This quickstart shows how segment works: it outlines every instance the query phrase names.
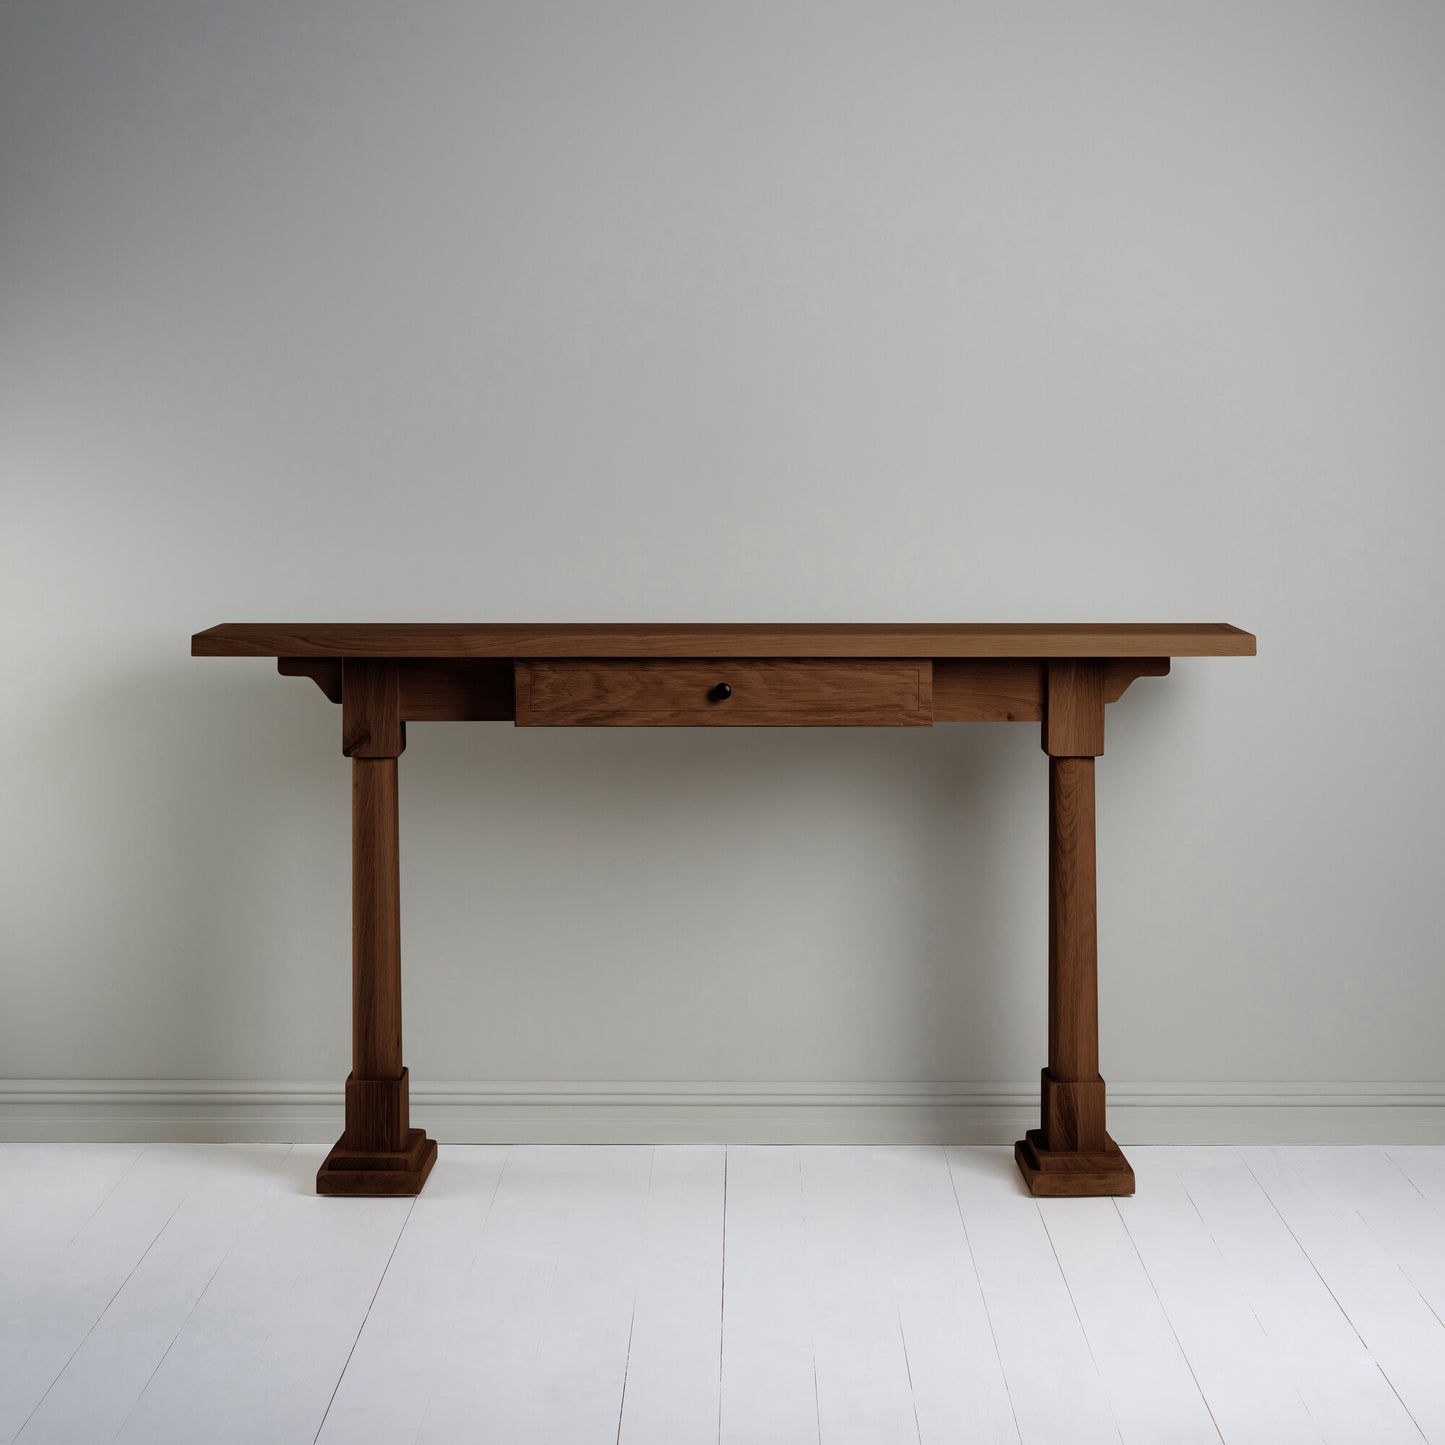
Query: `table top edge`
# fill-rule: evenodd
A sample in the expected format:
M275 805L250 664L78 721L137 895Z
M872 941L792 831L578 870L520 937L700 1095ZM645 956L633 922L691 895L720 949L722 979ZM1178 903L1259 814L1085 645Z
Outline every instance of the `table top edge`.
M1256 636L1228 623L678 624L221 623L191 636L192 656L492 658L603 657L904 657L959 658L1203 656L1250 656L1256 653Z

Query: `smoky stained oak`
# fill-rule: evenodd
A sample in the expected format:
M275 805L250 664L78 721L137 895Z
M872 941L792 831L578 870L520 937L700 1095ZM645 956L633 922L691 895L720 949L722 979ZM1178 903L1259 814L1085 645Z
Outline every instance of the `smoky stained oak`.
M1229 624L350 624L222 624L192 636L193 655L274 657L282 675L308 678L340 709L342 753L351 760L353 789L353 1067L345 1084L346 1128L317 1175L322 1194L416 1194L436 1159L436 1144L409 1121L409 1077L402 1054L397 773L410 722L503 720L522 726L813 726L927 727L948 722L1035 722L1048 760L1048 1056L1040 1083L1040 1124L1015 1145L1025 1186L1036 1196L1132 1194L1134 1172L1106 1130L1106 1085L1099 1071L1095 765L1105 748L1105 711L1137 678L1166 676L1173 658L1254 655L1255 637Z
M1105 1082L1099 1073L1095 762L1104 750L1106 663L1095 659L1054 659L1045 669L1046 704L1041 743L1049 758L1048 907L1048 1062L1041 1074L1041 1126L1016 1144L1016 1160L1031 1192L1038 1197L1134 1193L1134 1172L1105 1129Z
M635 660L627 661L519 661L516 665L516 721L519 726L927 726L932 723L930 661L723 659L712 661Z
M352 760L352 1071L345 1083L345 1130L318 1170L317 1191L324 1195L407 1195L419 1192L436 1161L436 1143L409 1122L409 1077L402 1054L398 757L405 745L405 726L400 717L398 680L395 665L384 661L347 659L343 665L343 750Z
M899 657L934 658L1177 657L1254 655L1255 637L1226 623L976 624L403 624L226 623L192 636L193 656L450 658L681 657Z
M400 960L399 836L397 758L353 759L353 1067L362 1079L398 1078L402 1071ZM376 1139L377 1147L397 1147L396 1136Z

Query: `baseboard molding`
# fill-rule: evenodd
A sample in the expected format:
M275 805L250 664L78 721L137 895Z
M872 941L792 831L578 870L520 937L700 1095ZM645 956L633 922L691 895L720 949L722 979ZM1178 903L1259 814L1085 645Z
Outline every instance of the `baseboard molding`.
M1038 1084L882 1083L468 1082L412 1084L412 1118L441 1142L1011 1143L1038 1120ZM341 1130L340 1083L173 1080L0 1080L0 1141L171 1141L332 1143ZM1111 1083L1108 1092L1110 1131L1120 1143L1445 1143L1445 1083Z

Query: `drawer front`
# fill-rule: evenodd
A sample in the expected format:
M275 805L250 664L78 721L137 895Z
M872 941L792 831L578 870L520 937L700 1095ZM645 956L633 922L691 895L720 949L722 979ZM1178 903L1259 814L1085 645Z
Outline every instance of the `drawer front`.
M519 726L930 726L932 721L931 660L852 659L596 660L524 660L515 663L516 721Z

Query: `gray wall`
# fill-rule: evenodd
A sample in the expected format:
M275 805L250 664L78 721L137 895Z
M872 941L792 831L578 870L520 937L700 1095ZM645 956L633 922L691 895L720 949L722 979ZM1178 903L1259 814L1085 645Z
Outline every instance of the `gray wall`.
M0 627L4 633L0 1129L238 1129L328 1109L348 1066L348 784L336 709L265 662L190 660L188 633L221 620L1226 620L1259 632L1258 659L1182 661L1117 704L1099 771L1103 1069L1138 1134L1439 1131L1445 1112L1440 925L1442 637L1445 267L1445 9L1417 4L444 4L4 4L0 46ZM402 769L407 1060L454 1134L1009 1133L1044 1059L1045 765L1033 726L894 732L517 732L503 725L414 725Z

